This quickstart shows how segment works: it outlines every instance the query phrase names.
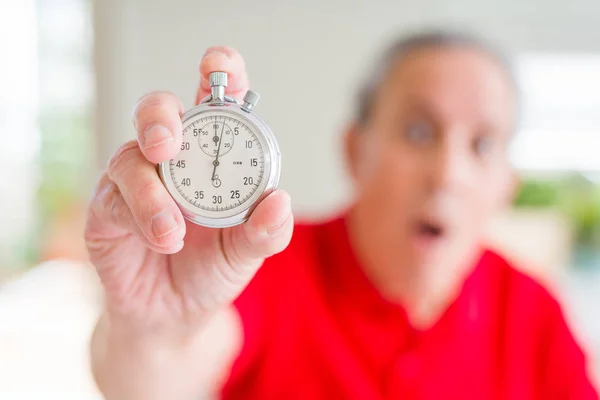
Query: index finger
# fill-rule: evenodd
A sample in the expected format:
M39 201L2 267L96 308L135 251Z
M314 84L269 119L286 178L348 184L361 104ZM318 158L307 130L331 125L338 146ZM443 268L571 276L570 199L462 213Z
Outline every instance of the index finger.
M182 129L181 116L183 113L183 105L174 95L164 92L154 92L146 95L139 100L134 110L133 118L133 122L136 129L139 146L146 159L154 164L174 158L177 154L181 145L182 139Z
M209 82L209 73L216 71L221 71L228 73L228 85L225 91L226 95L230 96L240 101L249 87L249 83L244 59L238 51L230 47L224 46L218 46L207 49L199 65L200 76L200 83L196 97L196 105L205 97L211 93L211 88Z

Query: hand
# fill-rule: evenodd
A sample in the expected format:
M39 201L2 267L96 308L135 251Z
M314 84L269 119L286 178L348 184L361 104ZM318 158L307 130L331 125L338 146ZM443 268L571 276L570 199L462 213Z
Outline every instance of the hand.
M126 142L111 159L107 171L101 178L89 209L85 233L88 250L106 291L107 312L113 321L124 324L138 334L185 335L196 330L213 312L232 301L251 279L265 258L283 250L292 236L293 222L289 196L281 191L275 191L259 204L248 221L241 225L224 229L204 228L185 221L179 209L159 179L154 164L174 158L180 149L182 138L181 116L184 110L180 101L169 93L150 93L139 100L134 112L134 124L138 134L137 141ZM228 72L229 76L228 96L240 98L247 89L248 83L243 59L235 50L223 47L209 49L200 63L201 80L195 103L210 93L208 74L215 70Z

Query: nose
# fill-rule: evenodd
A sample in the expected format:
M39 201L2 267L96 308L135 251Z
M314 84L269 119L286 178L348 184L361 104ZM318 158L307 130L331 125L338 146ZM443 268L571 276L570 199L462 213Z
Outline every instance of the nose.
M474 173L474 166L472 162L472 155L469 150L470 148L467 142L467 134L461 126L448 130L441 135L442 140L438 141L436 148L432 155L434 160L431 160L430 188L434 191L460 191L470 187L472 185Z

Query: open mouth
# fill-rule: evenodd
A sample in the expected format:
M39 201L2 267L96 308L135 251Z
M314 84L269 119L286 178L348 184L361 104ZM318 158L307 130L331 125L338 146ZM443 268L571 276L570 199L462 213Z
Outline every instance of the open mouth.
M444 228L441 224L435 223L428 221L422 221L417 224L417 234L421 237L427 239L437 239L442 238L445 232Z

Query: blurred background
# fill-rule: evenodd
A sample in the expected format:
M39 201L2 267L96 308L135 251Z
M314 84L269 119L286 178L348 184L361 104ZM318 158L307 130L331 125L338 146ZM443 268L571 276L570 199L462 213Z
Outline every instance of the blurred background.
M130 114L137 99L150 90L168 90L179 96L187 107L192 106L198 81L198 63L207 46L226 44L238 49L246 59L252 88L262 95L258 110L277 135L283 154L282 187L291 193L298 217L311 220L334 212L347 202L350 194L341 156L340 134L353 112L357 87L375 56L395 36L418 29L457 28L482 35L512 55L523 97L521 125L511 155L523 182L513 206L490 226L490 241L551 288L562 301L565 311L596 365L600 366L600 26L600 2L592 0L551 1L429 0L412 1L332 0L307 0L295 2L255 1L65 0L0 0L0 267L0 284L45 261L55 259L86 260L82 237L85 206L100 171L120 144L135 137Z

